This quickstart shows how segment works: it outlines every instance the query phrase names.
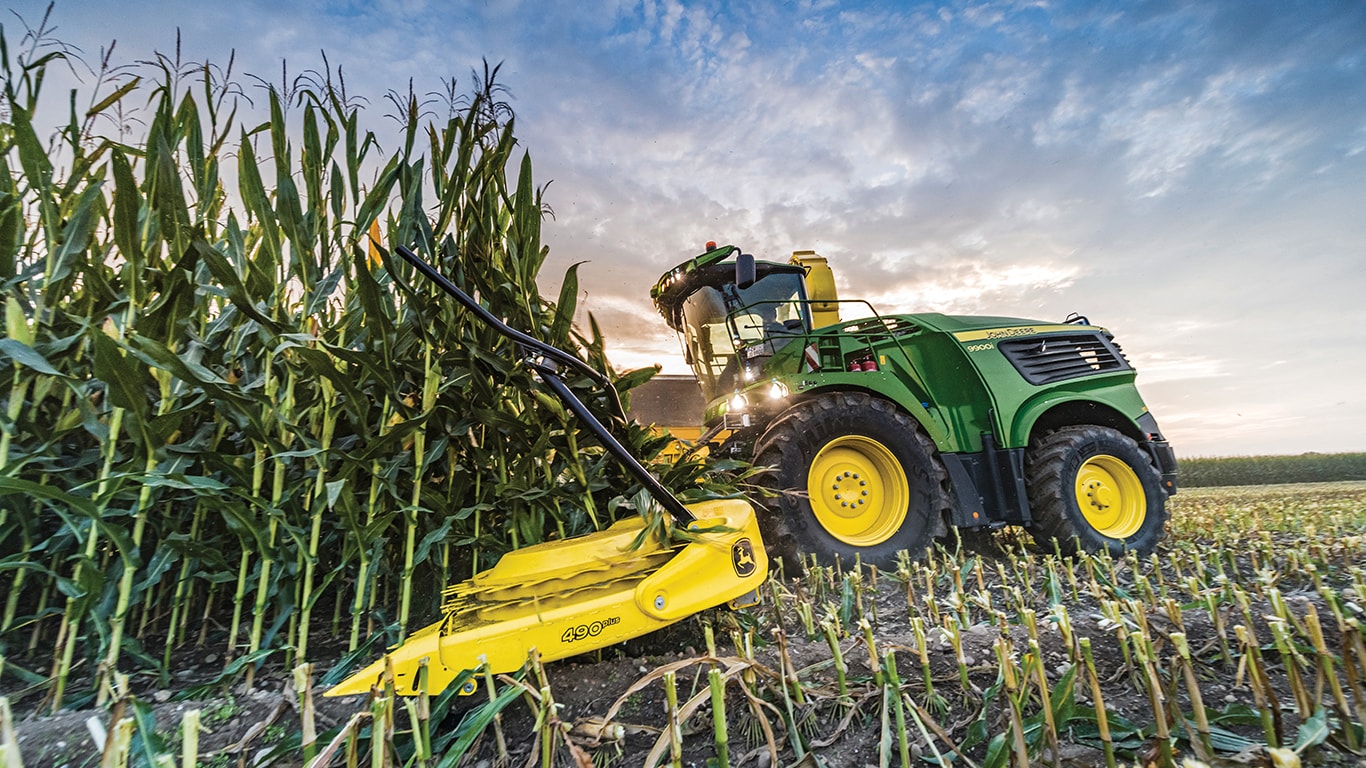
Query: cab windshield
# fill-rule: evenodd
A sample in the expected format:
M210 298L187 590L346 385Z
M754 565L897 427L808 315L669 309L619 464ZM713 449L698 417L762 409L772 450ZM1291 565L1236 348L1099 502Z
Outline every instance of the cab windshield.
M743 388L750 382L744 380L741 352L753 368L760 357L771 354L810 328L811 324L801 273L775 272L764 276L747 288L739 289L731 282L720 288L704 285L682 303L684 322L682 330L687 359L695 372L707 401Z

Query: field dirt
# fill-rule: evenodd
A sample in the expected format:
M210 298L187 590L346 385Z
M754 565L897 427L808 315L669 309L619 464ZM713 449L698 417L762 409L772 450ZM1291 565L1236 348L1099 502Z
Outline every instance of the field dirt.
M658 741L666 722L665 697L658 679L661 669L676 669L679 705L708 690L707 671L714 665L746 663L733 646L726 627L737 628L736 615L717 609L617 647L544 666L561 720L573 727L570 738L586 752L621 766L641 766ZM200 709L206 729L200 738L201 765L303 765L297 754L271 758L282 735L299 732L300 714L289 671L266 664L250 691L240 684L221 695L185 701L168 699L215 675L222 664L209 653L166 687L135 684L135 695L152 706L158 730L172 738L186 709ZM828 643L822 638L808 639L792 611L776 611L770 597L765 603L737 614L740 619L772 631L782 614L791 665L800 671L809 702L796 708L813 754L830 766L877 766L879 759L881 697L872 685L867 647L857 630L841 641L850 696L840 702ZM964 693L958 683L956 657L941 629L926 635L935 686L947 706L939 727L962 734L954 718L973 716L980 707L980 692L995 683L998 669L992 647L999 630L982 623L963 631L962 646L977 693ZM16 724L25 766L97 766L99 759L86 721L109 728L110 714L94 707L45 716L27 715ZM902 677L917 691L921 674L903 586L884 576L869 597L877 617L873 638L879 649L895 649ZM773 766L762 724L732 684L727 701L731 763L735 765ZM512 765L540 764L534 740L536 712L516 702L503 712L501 727ZM702 766L715 756L710 703L706 703L683 725L683 766ZM354 713L368 708L366 697L331 698L315 698L318 733L338 728ZM490 727L461 765L489 768L499 762L496 732ZM1127 687L1106 699L1110 710L1140 718L1148 706L1145 696ZM780 664L778 645L769 642L753 649L755 676L772 680ZM785 742L779 709L761 710L774 734L781 767L798 762L793 747ZM1068 745L1062 752L1064 766L1103 763L1100 751L1081 745ZM486 699L483 690L456 705L445 723L433 724L433 730L455 727L460 716ZM706 654L704 622L713 623L718 656ZM594 727L611 711L616 726L600 739ZM1116 671L1103 660L1119 654L1096 648L1102 676ZM1052 668L1065 662L1061 650L1044 648ZM560 747L560 764L571 765L568 749ZM1019 626L1019 645L1028 644L1024 628ZM647 677L653 681L636 691L631 688Z
M697 704L682 726L682 766L706 766L716 755L706 673L714 666L734 672L725 703L732 766L877 766L886 758L898 765L896 715L875 680L864 630L851 621L838 642L847 668L842 696L829 645L817 626L823 616L865 617L879 657L891 650L906 691L905 730L912 758L942 753L960 765L982 765L988 746L980 739L955 758L951 752L981 726L987 735L1011 732L1011 712L993 689L1000 684L999 638L1007 637L1016 662L1029 650L1030 632L1016 614L1008 621L971 606L960 639L966 687L951 637L927 619L924 647L933 691L926 683L913 617L927 617L925 583L865 572L850 607L848 582L830 568L785 581L759 605L742 611L714 610L612 649L546 665L546 684L560 709L555 765L642 766L652 752L668 757L662 671L676 672L679 705ZM1156 764L1153 703L1096 598L1071 583L1063 560L1053 591L1024 582L1045 572L1042 552L1021 560L1006 552L1031 547L1022 533L1005 532L958 554L959 574L972 592L981 584L1000 610L1007 607L1016 588L1036 614L1043 671L1052 689L1070 668L1066 643L1049 616L1055 602L1062 602L1077 637L1090 637L1108 716L1150 728L1117 739L1121 764ZM201 766L301 765L299 701L287 669L268 659L249 690L240 681L227 690L195 691L221 672L222 660L203 648L176 660L174 677L164 685L151 677L133 677L132 694L147 706L168 746L178 748L180 718L187 709L200 709L205 727L200 739ZM1200 693L1208 710L1235 714L1258 704L1228 630L1245 615L1226 605L1216 616L1189 602L1176 623L1153 603L1145 618L1159 658L1174 729L1188 725L1193 708L1172 656L1171 633L1183 629L1193 652ZM39 693L26 694L9 679L0 690L14 705L18 740L26 766L87 766L100 764L92 732L105 728L119 715L92 706L51 715L43 712ZM525 698L504 709L499 724L509 763L501 759L496 729L489 727L459 764L484 768L541 764L536 711ZM1105 764L1090 717L1059 725L1057 753L1045 748L1039 760L1062 767ZM1202 757L1207 764L1271 766L1256 719L1229 716L1219 727L1246 740L1246 748L1199 756L1180 738L1176 758ZM1328 608L1306 574L1285 570L1273 576L1292 613L1302 617L1312 605L1323 621L1327 647L1338 648L1342 642ZM1279 731L1293 745L1300 724L1295 694L1264 625L1258 630L1276 699ZM316 726L322 744L355 713L370 710L366 698L331 699L316 697ZM1177 591L1182 575L1161 557L1115 570L1129 587L1139 579ZM1304 752L1305 765L1362 765L1341 743L1331 739ZM432 723L433 734L449 733L466 713L487 699L483 690L456 702L444 720ZM1266 562L1227 563L1230 580L1267 578ZM318 637L318 677L337 662L344 649ZM1078 709L1094 711L1088 679L1082 670L1072 688ZM803 700L783 700L783 669L799 673ZM785 738L787 716L798 722L806 756ZM1337 552L1345 569L1360 564L1360 542ZM950 584L935 592L936 611L951 616ZM810 636L801 617L802 605L811 606L817 628ZM1266 617L1274 608L1260 600L1249 607L1253 617ZM704 625L714 628L716 656L707 654ZM402 704L395 718L401 741L409 723ZM1037 690L1023 704L1027 715L1041 710ZM1331 707L1331 698L1319 679L1320 702ZM752 651L734 646L748 632ZM1235 654L1223 661L1221 648L1232 644ZM1086 571L1078 564L1072 572L1085 584ZM1012 571L1026 561L1031 572ZM1303 545L1286 537L1286 548ZM947 568L937 582L950 581Z

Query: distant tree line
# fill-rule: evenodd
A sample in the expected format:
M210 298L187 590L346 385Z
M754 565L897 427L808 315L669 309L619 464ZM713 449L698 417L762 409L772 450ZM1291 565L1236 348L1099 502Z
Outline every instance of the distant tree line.
M1181 459L1179 471L1180 484L1187 487L1255 485L1366 480L1366 453L1306 453L1299 455L1252 456Z

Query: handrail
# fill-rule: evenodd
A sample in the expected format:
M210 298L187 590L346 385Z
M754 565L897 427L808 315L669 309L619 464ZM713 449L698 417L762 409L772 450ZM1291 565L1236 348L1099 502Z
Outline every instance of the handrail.
M834 326L825 326L831 328L837 328L847 333L852 338L864 344L870 353L874 351L874 334L885 333L888 340L892 341L905 359L910 360L909 352L902 340L902 334L894 333L892 329L886 327L892 316L884 318L868 300L860 299L836 300L788 299L756 301L728 312L726 317L728 324L734 325L733 318L744 311L754 307L772 304L798 303L810 310L811 305L818 303L859 304L867 307L872 315L842 322ZM788 339L783 342L783 347L793 339L802 338L805 345L810 343L815 331L803 328L799 330L770 332L763 335L762 340L771 341L777 338ZM847 330L847 326L872 321L883 327L881 331L870 329Z

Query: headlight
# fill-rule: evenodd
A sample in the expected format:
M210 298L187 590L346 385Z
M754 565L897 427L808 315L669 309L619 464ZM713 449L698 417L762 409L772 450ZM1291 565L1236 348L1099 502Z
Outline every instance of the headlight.
M736 392L729 402L729 411L739 413L745 411L748 405L748 400L742 393Z
M780 381L774 379L769 390L769 395L770 399L782 399L787 397L789 393L788 387Z

